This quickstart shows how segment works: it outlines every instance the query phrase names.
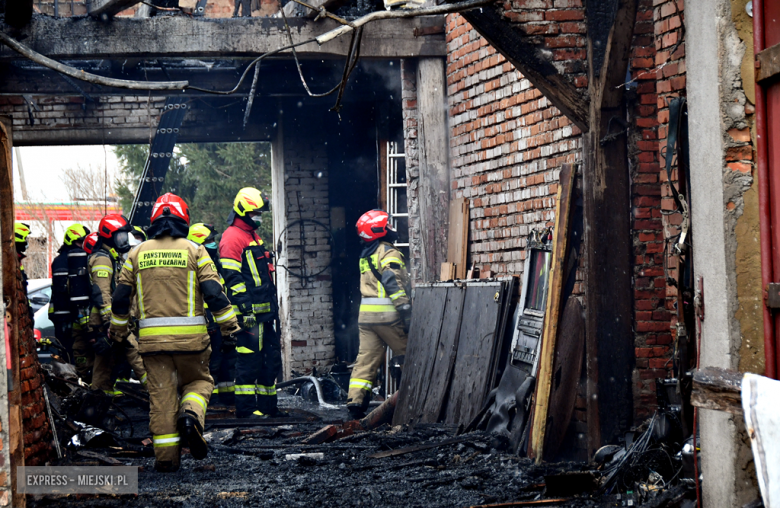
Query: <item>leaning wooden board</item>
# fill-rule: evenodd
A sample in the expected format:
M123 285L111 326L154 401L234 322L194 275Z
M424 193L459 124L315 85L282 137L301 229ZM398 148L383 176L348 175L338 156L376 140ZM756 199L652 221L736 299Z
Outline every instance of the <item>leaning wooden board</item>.
M572 205L571 198L574 185L575 170L572 164L564 164L560 172L560 184L557 197L552 257L549 281L549 288L546 305L544 327L539 362L534 410L531 431L531 454L538 462L542 460L551 388L553 363L561 308L561 299L565 273L564 269L568 247L569 223Z
M427 410L423 416L422 421L426 423L435 423L440 420L446 396L449 391L454 364L458 348L461 324L461 317L466 291L466 287L449 287L447 291L446 306L435 358L425 406Z
M448 243L447 262L455 264L455 271L454 278L461 279L465 279L467 271L468 238L469 224L469 199L465 198L455 198L450 201L449 218Z
M409 337L399 392L399 401L394 412L394 422L411 423L418 421L425 412L425 403L434 363L435 356L444 314L446 297L446 290L438 291L432 287L418 287L415 291L413 306L413 317L410 326Z
M490 377L497 327L502 315L502 293L504 289L504 283L497 282L467 287L461 320L458 348L444 417L445 423L464 424L470 422L481 408L485 400L486 386L490 381Z
M552 382L545 443L544 444L544 456L545 460L551 460L555 457L564 438L565 432L569 426L574 409L578 386L582 370L585 341L585 324L582 306L578 297L570 296L563 310L552 373Z

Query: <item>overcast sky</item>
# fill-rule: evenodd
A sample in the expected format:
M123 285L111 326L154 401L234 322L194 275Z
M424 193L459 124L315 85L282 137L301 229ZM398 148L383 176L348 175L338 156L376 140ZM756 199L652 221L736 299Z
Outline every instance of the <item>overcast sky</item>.
M69 199L63 183L60 177L62 170L70 168L91 168L95 171L103 171L107 164L109 173L116 173L118 169L118 161L112 150L112 146L94 145L87 146L60 146L20 147L22 164L27 188L30 200L41 202L65 202ZM18 162L14 150L14 193L15 201L22 201L22 195L18 170Z

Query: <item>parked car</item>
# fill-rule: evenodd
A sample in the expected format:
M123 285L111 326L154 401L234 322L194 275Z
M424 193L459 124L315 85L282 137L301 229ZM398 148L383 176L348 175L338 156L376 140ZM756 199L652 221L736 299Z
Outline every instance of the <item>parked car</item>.
M38 355L40 363L50 363L52 354L60 354L57 349L44 343L41 343L42 339L55 337L54 325L50 319L48 313L50 303L46 303L45 305L37 310L34 315L34 321L33 325L35 338L38 343Z
M27 296L34 313L43 307L49 304L51 297L51 279L28 279Z

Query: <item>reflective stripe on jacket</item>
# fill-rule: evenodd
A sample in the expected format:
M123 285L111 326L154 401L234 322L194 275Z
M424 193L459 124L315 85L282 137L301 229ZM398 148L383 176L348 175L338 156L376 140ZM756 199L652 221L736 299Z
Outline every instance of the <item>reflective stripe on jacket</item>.
M238 218L233 225L229 226L223 234L219 247L220 257L226 292L231 302L240 313L255 313L259 322L268 322L275 318L278 308L276 289L270 270L272 260L258 235Z
M360 259L360 287L362 298L360 307L359 322L363 324L388 323L396 322L401 318L395 308L410 302L409 292L409 279L402 254L392 244L380 241L375 251L368 256ZM377 279L369 264L370 263L382 279Z
M89 322L90 326L98 328L109 324L111 316L112 293L116 286L115 277L115 268L116 264L115 259L112 253L102 248L89 256L88 261L89 276L92 283L92 287L91 308Z
M136 301L139 320L139 353L146 354L161 352L189 352L202 351L210 344L204 312L204 299L209 301L216 322L220 324L223 334L228 335L239 330L235 313L224 294L215 265L204 247L186 239L165 236L144 242L129 253L127 261L123 264L114 301L114 314L111 321L111 332L126 337L131 297Z

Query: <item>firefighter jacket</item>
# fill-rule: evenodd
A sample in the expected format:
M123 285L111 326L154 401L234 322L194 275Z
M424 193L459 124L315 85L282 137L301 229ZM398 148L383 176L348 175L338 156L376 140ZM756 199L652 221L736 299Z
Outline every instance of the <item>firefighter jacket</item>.
M410 290L408 274L403 259L403 255L390 243L383 241L377 241L366 247L361 255L360 264L360 288L362 296L359 315L359 324L393 323L401 320L396 308L411 303L409 295Z
M76 246L69 246L63 245L51 264L52 280L52 292L49 310L49 316L52 321L63 324L74 323L81 325L86 325L89 318L89 311L92 283L89 275L88 256L84 250Z
M89 256L88 261L89 274L92 285L91 308L89 319L89 325L94 329L107 328L110 322L111 315L112 293L116 287L115 274L118 255L115 251L101 248Z
M186 239L165 235L143 243L131 251L122 267L112 304L111 333L113 339L127 337L132 298L136 300L139 317L138 332L139 353L143 355L159 353L191 353L203 351L209 346L209 338L204 310L204 300L208 305L223 334L227 336L239 331L235 313L223 290L216 268L204 247Z
M273 269L271 254L265 248L262 241L253 228L237 218L223 233L219 246L220 260L228 296L235 309L242 314L255 313L259 322L268 322L276 317L278 309L275 284L271 276Z
M223 276L223 272L221 264L219 260L218 250L213 250L206 248L207 252L211 258L215 265L219 279L220 283L224 289L225 282ZM205 312L208 324L208 331L216 331L219 327L215 320L213 315L208 308L208 304L204 304L205 306Z
M68 253L73 247L67 246L63 246L52 262L51 267L52 281L50 305L49 306L49 317L52 322L65 324L72 321L69 291L68 288Z

